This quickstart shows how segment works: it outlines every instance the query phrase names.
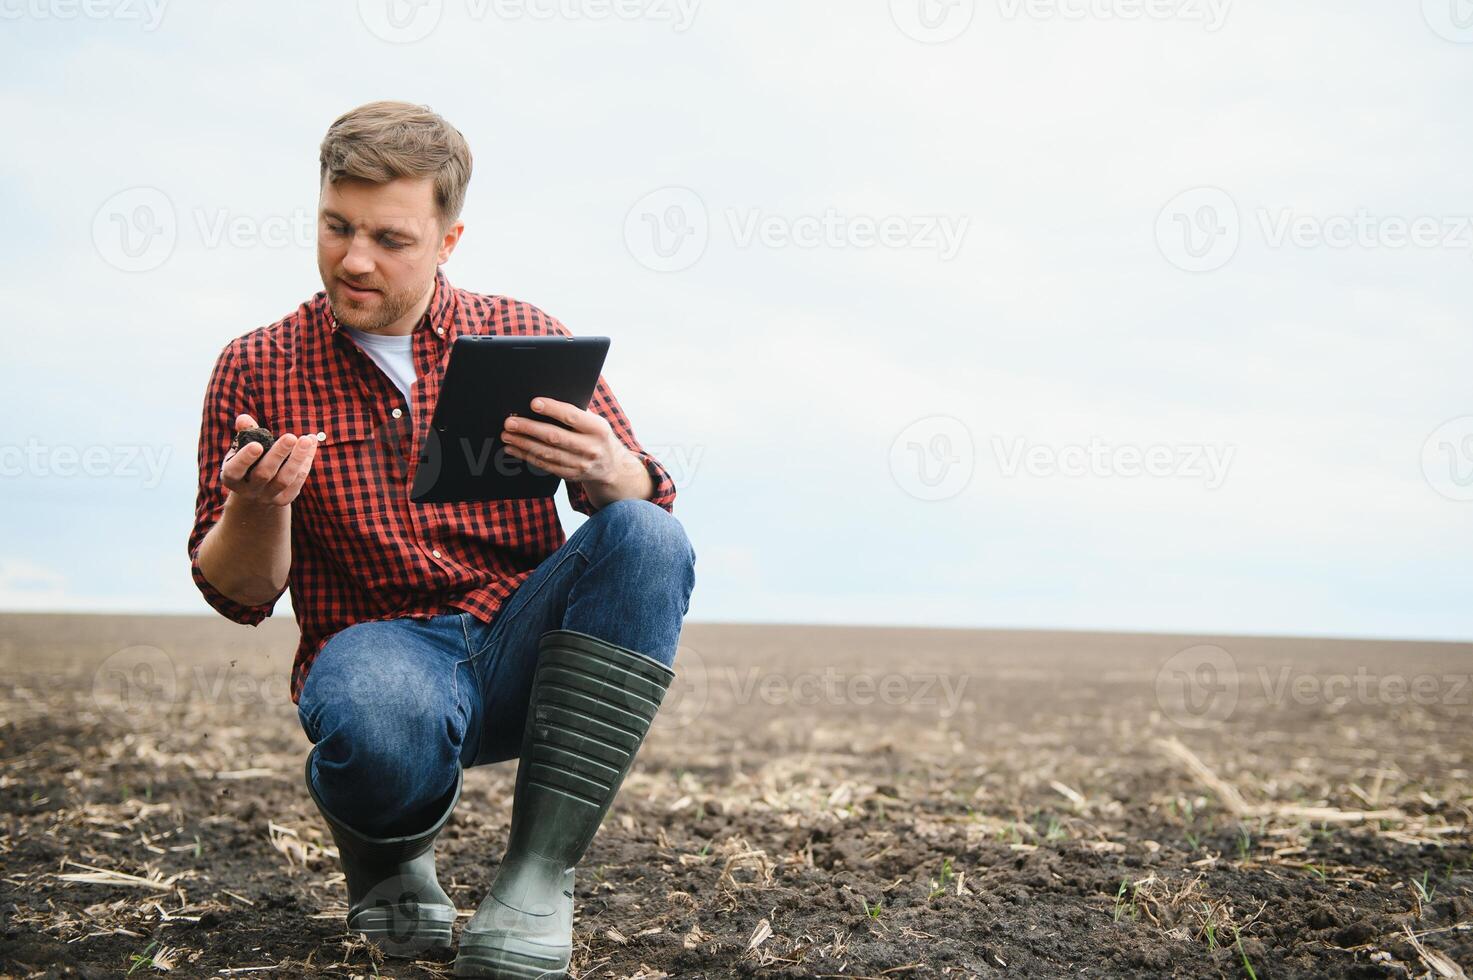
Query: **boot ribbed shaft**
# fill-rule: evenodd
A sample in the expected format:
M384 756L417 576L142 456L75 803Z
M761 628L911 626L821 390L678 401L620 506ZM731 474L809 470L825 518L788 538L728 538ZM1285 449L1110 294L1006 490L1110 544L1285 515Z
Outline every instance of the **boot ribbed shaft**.
M520 795L538 799L532 810L537 819L513 819L512 850L522 850L575 865L582 856L619 789L650 726L674 672L649 658L571 631L555 631L544 636L534 683L518 778Z
M462 934L455 975L463 977L554 977L564 975L571 956L573 869L584 855L625 778L676 673L651 658L575 631L555 630L542 635L519 763L509 847L491 890Z

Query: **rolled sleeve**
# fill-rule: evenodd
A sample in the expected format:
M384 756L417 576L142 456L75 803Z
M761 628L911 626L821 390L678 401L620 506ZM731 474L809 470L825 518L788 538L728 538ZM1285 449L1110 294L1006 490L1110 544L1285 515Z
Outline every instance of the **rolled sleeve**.
M267 603L256 605L246 605L235 601L224 595L206 579L200 567L197 550L191 555L191 567L193 580L208 604L223 616L241 625L256 626L272 615L276 603L282 593Z
M192 579L207 603L223 616L243 625L256 625L271 615L280 593L269 602L257 605L245 605L230 599L206 579L199 565L199 548L209 531L220 519L228 492L220 480L220 468L233 438L236 416L248 413L260 423L259 406L250 389L249 380L239 356L240 340L235 340L225 347L217 358L205 394L198 450L198 488L194 520L188 540Z
M668 512L673 513L673 506L676 495L675 485L664 466L654 457L640 449L633 450L651 475L654 487L649 500ZM577 512L589 516L597 510L590 499L582 483L571 481L567 482L569 504Z

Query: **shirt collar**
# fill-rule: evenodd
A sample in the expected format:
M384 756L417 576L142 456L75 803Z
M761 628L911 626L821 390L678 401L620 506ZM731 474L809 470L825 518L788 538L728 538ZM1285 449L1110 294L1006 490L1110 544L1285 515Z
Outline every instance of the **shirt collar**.
M437 267L433 292L425 313L412 332L426 331L434 339L448 343L452 340L453 313L452 309L454 290L442 269ZM325 289L321 294L323 311L328 327L329 335L338 333L340 326L332 311Z

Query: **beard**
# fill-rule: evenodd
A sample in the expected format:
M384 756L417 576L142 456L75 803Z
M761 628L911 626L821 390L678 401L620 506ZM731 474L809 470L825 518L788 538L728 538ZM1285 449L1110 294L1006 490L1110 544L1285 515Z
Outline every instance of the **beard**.
M412 286L397 290L389 290L384 283L374 280L347 280L360 288L378 290L375 295L365 300L350 297L336 273L330 273L325 283L332 312L338 323L366 332L382 330L411 313L424 297L425 288Z

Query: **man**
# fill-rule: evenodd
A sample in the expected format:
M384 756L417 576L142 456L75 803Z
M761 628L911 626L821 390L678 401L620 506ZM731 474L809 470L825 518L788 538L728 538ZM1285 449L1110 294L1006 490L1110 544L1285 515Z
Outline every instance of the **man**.
M337 118L321 143L318 264L325 289L280 321L231 341L220 353L207 389L199 447L199 495L189 545L194 580L211 606L238 623L258 625L288 586L301 633L290 689L310 741L305 781L338 846L349 897L348 927L405 956L449 944L457 910L437 880L433 844L459 798L463 768L519 758L510 843L490 892L461 934L457 976L559 976L567 969L571 951L573 872L618 790L672 678L678 636L694 584L694 550L672 512L676 489L664 468L642 449L612 392L601 377L588 410L543 397L528 406L567 427L516 417L501 435L513 457L563 477L571 506L590 519L566 538L551 499L421 505L407 499L452 344L461 334L568 335L561 323L526 303L454 289L440 270L462 236L461 211L472 158L462 135L427 107L376 101ZM278 436L269 449L251 441L232 451L233 434L260 423Z

